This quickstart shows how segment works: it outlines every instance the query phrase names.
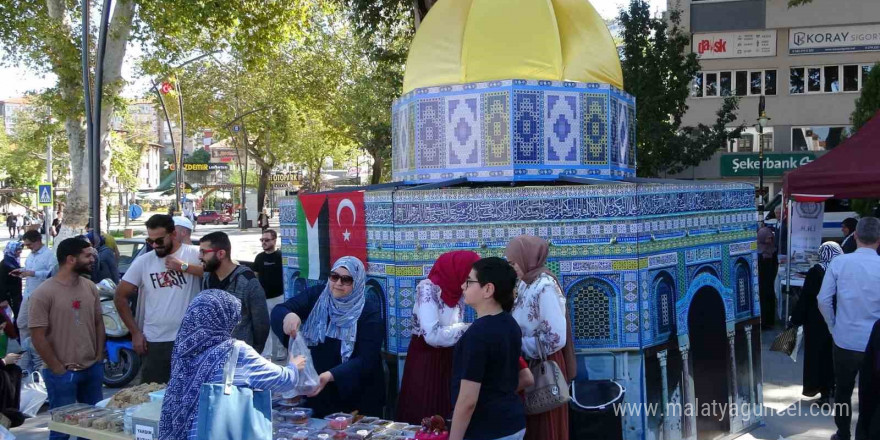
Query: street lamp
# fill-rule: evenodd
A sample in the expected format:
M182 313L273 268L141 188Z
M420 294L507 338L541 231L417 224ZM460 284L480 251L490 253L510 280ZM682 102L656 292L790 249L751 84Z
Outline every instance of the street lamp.
M763 221L764 215L765 204L763 183L764 177L764 157L763 134L763 129L768 125L771 118L766 115L765 106L765 96L761 94L759 101L759 116L757 120L758 126L759 168L759 210L760 220Z

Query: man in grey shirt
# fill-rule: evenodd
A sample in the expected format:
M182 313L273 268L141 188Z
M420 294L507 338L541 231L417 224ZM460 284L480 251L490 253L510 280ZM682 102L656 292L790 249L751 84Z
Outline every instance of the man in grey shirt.
M247 267L235 264L231 259L231 244L227 235L223 232L218 231L206 235L200 239L199 249L200 258L204 265L204 272L201 289L218 289L226 291L239 299L242 304L241 322L233 330L232 337L244 341L253 347L258 353L262 353L269 335L270 327L269 315L265 293L255 273Z
M876 253L880 242L880 220L873 217L864 217L858 223L854 236L858 247L855 252L836 257L829 264L818 297L819 308L832 334L834 342L833 357L836 388L835 395L835 421L838 430L831 440L849 440L851 435L851 399L856 377L863 360L866 347L874 324L880 317L880 256ZM833 305L836 297L836 311Z

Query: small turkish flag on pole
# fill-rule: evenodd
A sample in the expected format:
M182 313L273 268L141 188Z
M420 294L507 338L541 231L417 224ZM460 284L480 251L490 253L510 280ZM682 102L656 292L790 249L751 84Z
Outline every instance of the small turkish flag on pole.
M168 82L163 82L160 88L160 92L163 94L168 94L172 89L172 85Z
M331 193L328 197L329 201L330 265L343 256L352 256L360 259L365 266L367 261L366 242L366 228L363 191L341 193Z

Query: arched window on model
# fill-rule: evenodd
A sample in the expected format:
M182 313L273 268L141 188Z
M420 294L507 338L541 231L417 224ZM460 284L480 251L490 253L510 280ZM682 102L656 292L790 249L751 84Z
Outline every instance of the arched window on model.
M735 281L734 285L736 305L736 311L737 315L751 312L752 284L751 274L748 262L744 259L739 259L736 264L735 269Z
M573 332L577 345L597 346L608 345L616 343L617 335L616 323L617 319L617 302L615 290L611 284L601 279L590 277L576 282L568 291L569 302L572 306L573 314Z
M675 312L675 286L673 278L667 272L663 272L655 278L653 285L656 303L655 302L656 318L655 324L658 336L667 335L671 334L674 328Z

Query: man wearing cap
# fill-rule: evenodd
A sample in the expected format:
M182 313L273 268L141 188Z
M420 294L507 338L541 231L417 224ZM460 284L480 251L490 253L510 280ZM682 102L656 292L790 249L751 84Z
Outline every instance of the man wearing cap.
M193 223L185 217L176 215L173 219L175 226L175 231L182 246L188 246L198 252L199 246L192 244L191 234L194 228ZM170 270L183 271L182 267L184 262L170 255L165 261L166 268ZM187 272L195 275L200 278L204 273L203 265L194 265L189 268Z

